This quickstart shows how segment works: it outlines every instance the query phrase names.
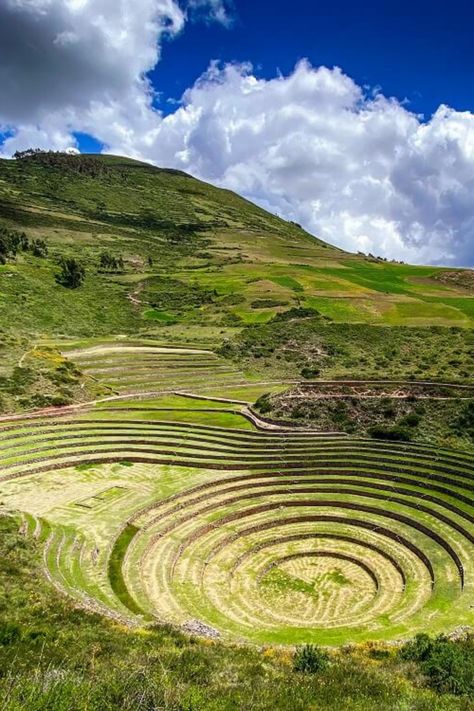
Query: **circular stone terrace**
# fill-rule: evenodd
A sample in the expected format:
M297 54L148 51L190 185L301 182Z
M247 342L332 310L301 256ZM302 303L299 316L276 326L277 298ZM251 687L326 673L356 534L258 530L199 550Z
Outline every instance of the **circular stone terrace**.
M82 360L93 365L96 376L105 370L118 380L127 370L125 359L133 356L136 380L146 392L153 390L154 402L129 399L119 403L6 419L0 422L0 491L5 508L22 512L24 530L43 542L45 566L53 583L87 607L132 624L164 622L239 641L287 644L310 642L334 644L371 639L399 639L421 631L446 631L474 622L474 464L469 453L411 444L374 441L260 423L245 410L244 376L220 364L214 354L199 351L178 352L127 349L131 352L88 351ZM182 407L161 401L156 391L157 368L162 382L196 392ZM217 373L214 390L222 388L222 396L207 402L199 386L207 387L213 366ZM192 381L192 357L200 361Z

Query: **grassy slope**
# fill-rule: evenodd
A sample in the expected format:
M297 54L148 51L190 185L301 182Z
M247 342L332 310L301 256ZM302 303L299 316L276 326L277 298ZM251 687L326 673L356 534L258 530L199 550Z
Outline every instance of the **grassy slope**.
M275 321L269 324L250 327L226 342L220 350L223 354L239 363L239 367L256 371L267 379L271 378L378 379L409 379L466 382L472 381L474 373L474 335L472 329L433 327L428 328L399 326L389 328L370 325L329 323L319 318L306 317Z
M0 161L0 217L5 225L25 229L29 237L45 237L53 256L68 253L84 261L88 274L84 287L72 293L54 283L55 259L43 260L27 255L1 268L0 305L18 327L43 334L92 335L153 330L173 323L205 325L260 323L269 320L275 313L298 304L315 308L335 321L386 324L471 326L474 318L474 298L463 284L441 281L442 270L381 262L349 254L324 244L297 227L270 214L228 191L220 190L176 171L165 171L124 159L101 157L108 170L103 175L93 177L22 161ZM126 274L97 274L98 254L105 249L125 257ZM125 298L132 292L141 303L133 303Z
M438 336L429 337L429 358L443 340L443 349L453 351L446 360L456 362L456 349L469 335L445 338L444 326L471 328L474 318L474 301L471 281L451 277L450 271L381 262L344 252L319 241L294 224L283 221L230 192L212 187L180 172L163 170L122 158L99 156L102 172L95 176L24 161L0 161L0 226L25 231L29 239L44 238L50 250L47 259L24 252L0 267L0 337L4 353L2 377L12 378L12 368L34 341L55 344L65 339L139 335L154 338L164 343L186 343L216 347L225 339L232 339L246 323L261 327L280 312L296 306L313 307L342 327L335 339L346 343L346 362L324 363L324 370L336 374L360 368L375 371L362 360L376 361L381 372L392 357L387 358L383 325L441 326ZM70 395L45 388L41 374L19 392L15 382L0 387L4 411L38 404L34 397L38 391L67 400ZM56 284L57 261L60 256L74 256L83 263L88 274L81 289L70 290ZM125 261L123 273L99 272L99 256L105 250ZM402 365L424 377L434 369L419 356ZM359 358L367 327L371 325L375 350ZM463 378L469 375L464 354L458 371ZM247 359L250 371L261 364ZM346 322L355 326L353 331L344 330ZM448 371L454 372L457 366L448 363ZM282 372L281 360L274 374ZM269 339L263 327L262 339Z

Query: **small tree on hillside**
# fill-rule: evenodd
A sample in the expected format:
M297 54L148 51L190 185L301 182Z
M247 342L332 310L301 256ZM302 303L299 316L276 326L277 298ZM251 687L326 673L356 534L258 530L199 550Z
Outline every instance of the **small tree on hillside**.
M116 272L120 271L124 271L125 267L124 261L122 256L116 257L107 252L103 252L100 256L99 263L99 271L112 271Z
M37 257L46 257L48 254L48 249L46 241L42 239L34 239L30 245L30 250L33 255Z
M28 250L29 246L28 238L24 232L22 233L12 230L6 228L0 227L0 263L4 264L8 258L16 258L17 252Z
M61 271L55 277L57 282L66 288L75 289L81 286L85 278L85 268L74 258L61 258L59 264Z

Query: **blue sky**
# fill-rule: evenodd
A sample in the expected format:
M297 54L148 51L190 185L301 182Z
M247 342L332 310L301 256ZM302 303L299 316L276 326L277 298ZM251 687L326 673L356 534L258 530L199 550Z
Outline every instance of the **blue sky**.
M362 3L345 0L334 0L330 4L307 0L292 0L290 12L287 1L235 0L231 11L232 19L228 26L215 23L191 22L180 35L164 43L161 62L148 75L159 96L154 105L165 114L172 113L183 94L205 71L213 58L223 62L251 62L258 77L271 78L279 71L288 75L300 59L307 58L315 66L339 66L361 86L380 88L386 96L395 96L412 110L428 119L441 103L461 111L474 111L474 46L472 30L474 26L474 3L463 0L446 2L423 0L366 0ZM99 152L103 144L83 134L77 134L78 143L84 152Z
M205 26L201 23L187 26L182 35L165 45L162 60L150 77L165 97L178 98L206 69L210 59L226 61L252 62L258 74L269 79L279 69L286 75L300 58L308 58L313 65L339 66L361 85L380 86L384 94L408 100L413 110L430 116L443 102L458 110L474 110L474 3L463 0L440 1L416 0L365 0L361 2L338 0L323 3L316 0L274 0L267 2L252 0L235 0L235 22L228 28L213 24ZM170 110L165 101L159 105L162 110Z
M27 0L0 0L0 157L30 147L59 150L77 147L84 152L106 151L180 169L209 182L234 190L273 212L303 224L312 234L345 248L413 262L474 265L474 45L472 38L474 3L463 0L447 2L368 0L362 3L334 0L330 3L272 0L156 0Z

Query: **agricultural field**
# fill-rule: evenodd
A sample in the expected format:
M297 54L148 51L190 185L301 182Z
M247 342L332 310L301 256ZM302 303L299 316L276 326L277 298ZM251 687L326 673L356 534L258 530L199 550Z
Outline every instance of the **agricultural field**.
M0 521L5 531L5 593L0 598L0 648L7 647L11 664L24 654L26 674L45 634L44 657L52 661L77 620L93 677L96 657L106 666L106 638L115 652L125 647L134 663L151 658L164 670L160 688L170 688L178 655L200 660L180 667L179 688L186 669L192 684L211 663L216 672L207 690L187 692L221 698L223 673L216 658L228 660L229 710L252 707L252 678L266 688L276 680L284 709L346 709L333 689L343 687L353 660L357 668L358 709L393 709L399 695L404 709L469 710L454 697L474 688L474 669L460 687L444 681L433 693L422 688L411 648L428 634L455 651L458 638L469 652L474 621L474 296L469 272L386 262L371 255L350 255L238 197L178 173L111 156L94 158L42 154L34 159L0 162ZM316 655L333 670L326 701L300 674L301 703L295 703L288 659L298 674ZM384 685L394 669L399 677L380 693L387 705L370 705L358 682L384 661ZM150 708L217 709L191 700L161 701ZM21 622L21 608L50 622L52 633ZM44 591L40 600L25 575L36 560L35 587ZM246 680L232 688L237 667ZM31 699L50 687L38 682ZM245 704L234 697L245 685ZM14 632L7 611L15 609Z
M137 625L160 621L212 638L288 645L313 642L332 645L372 639L392 640L425 630L441 632L472 623L474 520L472 454L428 445L361 439L334 432L274 424L255 414L246 392L248 385L252 399L260 388L206 350L103 343L80 349L68 347L67 357L114 394L99 399L95 405L72 407L1 420L0 495L3 509L21 512L25 532L43 541L45 566L52 583L89 608ZM215 389L221 383L221 397L205 394L210 384ZM237 388L241 398L225 397L226 390Z

